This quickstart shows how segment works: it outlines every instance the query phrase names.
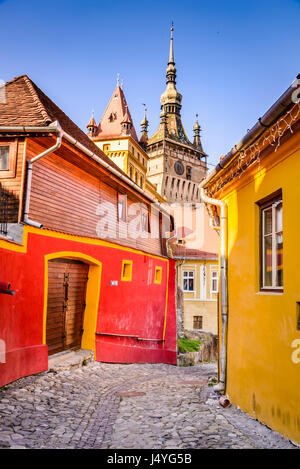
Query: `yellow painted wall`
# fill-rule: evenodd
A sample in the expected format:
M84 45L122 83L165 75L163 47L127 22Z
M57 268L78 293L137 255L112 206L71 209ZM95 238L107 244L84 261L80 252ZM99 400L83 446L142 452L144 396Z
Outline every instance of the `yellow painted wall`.
M194 292L184 292L184 329L193 330L193 316L203 316L203 326L202 331L218 334L217 294L211 292L211 271L218 271L218 261L213 260L209 261L197 260L186 260L184 264L180 265L182 261L178 261L178 280L180 288L183 290L183 271L194 271ZM205 270L205 284L201 283L203 279L201 272L201 265Z
M127 137L118 139L94 140L94 143L121 169L130 177L130 167L132 167L132 179L135 183L137 174L137 184L144 189L147 171L147 164L149 157L141 148ZM109 145L109 149L107 149L107 145ZM140 181L142 176L142 182Z
M240 179L237 187L224 197L228 205L228 233L229 251L228 274L229 298L227 394L232 402L251 415L294 441L300 443L300 332L297 328L297 302L300 302L300 220L299 212L300 192L300 138L299 134L280 147L278 151L261 162L260 172L256 164L255 171L251 177L245 173ZM259 209L256 202L282 188L283 210L283 263L284 289L283 293L260 293L259 288Z

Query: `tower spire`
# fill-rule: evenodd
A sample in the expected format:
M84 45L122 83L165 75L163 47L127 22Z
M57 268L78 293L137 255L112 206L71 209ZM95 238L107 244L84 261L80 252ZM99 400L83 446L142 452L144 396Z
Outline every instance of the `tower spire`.
M174 58L173 35L174 28L173 27L173 22L172 22L170 42L170 49L168 66L166 70L166 83L167 87L165 91L161 96L161 107L166 115L174 114L180 117L180 113L182 96L176 89L176 71Z
M174 29L173 26L173 22L172 20L171 32L170 43L170 47L169 60L168 64L175 64L174 60L174 56L173 41L173 33Z
M167 80L166 82L168 86L169 82L171 84L175 87L176 83L176 71L174 57L173 37L173 33L174 29L173 27L173 23L172 21L171 33L170 42L170 46L169 59L168 66L166 72L166 76Z

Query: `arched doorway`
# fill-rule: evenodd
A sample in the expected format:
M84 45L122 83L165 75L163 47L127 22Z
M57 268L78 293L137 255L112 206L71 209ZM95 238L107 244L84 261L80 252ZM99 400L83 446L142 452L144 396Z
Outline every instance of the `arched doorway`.
M99 302L101 271L101 263L95 259L81 253L61 252L45 256L45 286L44 309L44 325L43 342L48 345L48 353L51 355L68 349L83 348L90 350L95 350L95 334Z
M86 301L86 290L88 277L89 265L77 260L58 258L49 261L48 268L48 288L47 311L46 334L46 340L49 355L73 348L80 348L83 331L83 323Z

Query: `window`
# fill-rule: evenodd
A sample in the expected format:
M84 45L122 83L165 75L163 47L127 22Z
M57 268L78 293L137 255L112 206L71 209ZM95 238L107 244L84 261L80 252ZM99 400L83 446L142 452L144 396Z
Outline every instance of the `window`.
M0 171L7 171L9 168L9 146L0 146Z
M282 217L283 213L282 204L282 192L280 190L264 199L258 203L260 210L260 286L261 290L283 291L283 230Z
M130 179L133 179L133 170L132 166L130 166L129 171L129 175Z
M192 175L192 167L188 166L186 168L186 177L189 181L191 179Z
M202 329L203 327L203 316L193 316L193 329Z
M121 281L131 281L132 279L132 261L123 260L122 265Z
M155 267L155 276L154 283L159 284L161 284L162 274L162 268L160 267Z
M211 274L211 293L218 293L218 271L212 271Z
M122 221L126 222L127 218L127 196L122 194L118 194L118 219Z
M0 177L7 178L11 178L15 177L16 162L17 150L17 143L12 141L5 142L0 142Z
M103 148L104 153L106 151L110 151L110 144L105 144L104 143Z
M193 292L194 290L194 272L192 271L183 271L183 291L188 292Z

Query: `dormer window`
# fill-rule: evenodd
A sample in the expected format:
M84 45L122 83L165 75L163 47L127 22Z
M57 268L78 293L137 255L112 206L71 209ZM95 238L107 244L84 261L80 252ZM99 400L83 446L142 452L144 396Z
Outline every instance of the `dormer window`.
M111 113L108 119L109 119L110 122L114 122L112 121L116 120L117 116L116 113Z

